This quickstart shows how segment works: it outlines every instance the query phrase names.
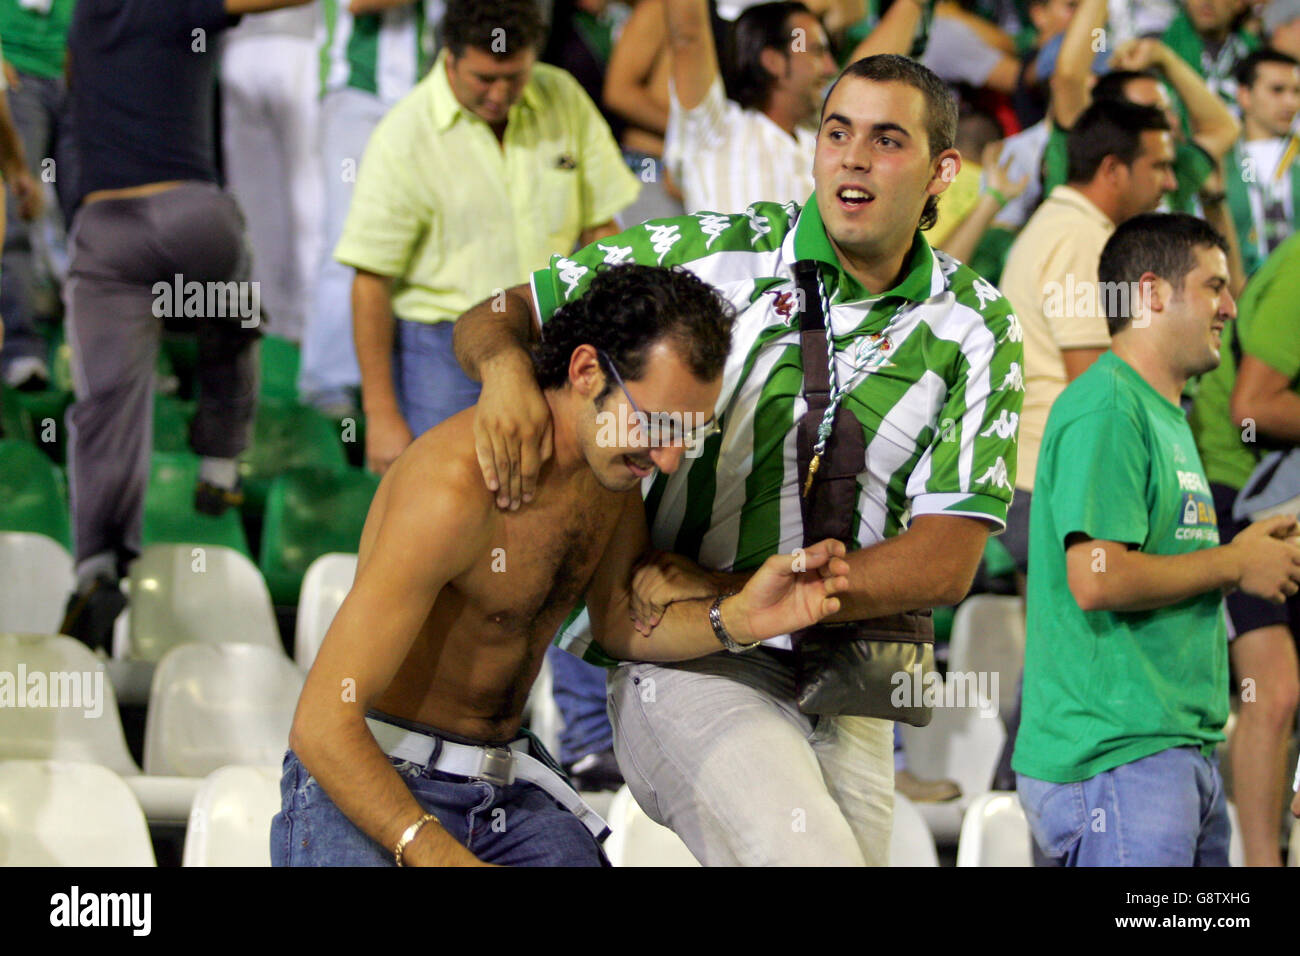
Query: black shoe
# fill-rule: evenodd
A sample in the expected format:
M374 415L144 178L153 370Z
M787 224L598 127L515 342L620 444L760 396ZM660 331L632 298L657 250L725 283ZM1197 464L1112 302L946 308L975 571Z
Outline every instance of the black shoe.
M589 754L569 765L566 770L577 790L585 792L616 791L623 785L624 781L612 749L601 752Z
M244 504L244 494L241 487L237 486L233 489L228 489L200 480L196 487L194 505L197 512L212 516L220 516L231 507L238 508Z
M127 598L121 591L117 582L105 575L95 579L88 591L75 593L69 599L64 619L60 627L60 633L79 640L93 651L100 648L110 653L114 624L118 616L127 604Z

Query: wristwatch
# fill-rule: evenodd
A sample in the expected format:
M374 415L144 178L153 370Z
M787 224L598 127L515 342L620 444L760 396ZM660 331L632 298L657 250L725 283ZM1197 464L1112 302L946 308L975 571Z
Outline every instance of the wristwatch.
M735 641L727 631L721 619L720 607L722 602L733 594L727 593L716 597L710 607L709 612L709 619L716 637L727 651L738 654L748 652L759 646L761 642L742 644Z

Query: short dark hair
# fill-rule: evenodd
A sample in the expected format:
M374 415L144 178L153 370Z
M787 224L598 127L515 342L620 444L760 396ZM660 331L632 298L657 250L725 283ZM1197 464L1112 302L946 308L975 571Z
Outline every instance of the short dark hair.
M532 356L539 386L544 389L560 388L567 383L572 351L586 343L607 355L625 380L636 380L644 375L648 353L653 345L668 338L698 381L711 381L721 375L730 347L730 333L736 310L714 287L680 267L664 268L634 264L600 267L584 294L562 306L544 326L541 342L534 347ZM596 401L602 400L616 386L607 374L608 382Z
M1258 77L1259 66L1264 63L1274 63L1286 66L1295 67L1300 66L1300 62L1295 58L1272 47L1264 47L1250 53L1238 63L1235 72L1235 77L1239 87L1248 88L1253 87Z
M1126 95L1126 86L1134 80L1147 79L1159 81L1159 77L1152 70L1111 70L1101 75L1098 79L1091 92L1091 98L1093 102L1102 100L1131 102Z
M546 36L546 26L535 0L448 0L441 26L442 43L454 57L461 57L467 47L474 47L502 59L513 56L525 49L538 49Z
M1196 263L1194 250L1198 248L1219 248L1227 255L1229 246L1223 236L1204 220L1184 213L1145 213L1132 217L1118 226L1105 245L1099 259L1098 276L1101 289L1134 289L1141 275L1150 272L1170 283L1178 290ZM1131 316L1131 294L1100 296L1102 303L1106 308L1108 328L1112 336L1129 326ZM1126 302L1127 308L1117 307L1117 301Z
M1153 106L1138 105L1123 99L1113 100L1095 100L1081 115L1067 135L1068 168L1066 180L1070 183L1086 183L1092 181L1106 156L1114 156L1126 166L1131 165L1141 152L1141 133L1148 131L1171 131L1163 111Z
M934 72L911 58L895 54L879 54L857 60L843 70L828 90L821 109L821 119L825 117L826 107L834 91L841 81L847 77L869 80L875 82L902 82L922 92L925 102L926 132L930 157L954 147L958 118L957 103L947 86ZM938 196L929 196L919 223L920 230L929 229L937 220Z
M799 13L812 15L803 2L767 2L748 7L731 25L726 49L727 67L729 72L731 97L743 107L760 110L766 106L768 98L777 78L762 65L761 56L764 49L775 49L788 56L791 51L790 17Z

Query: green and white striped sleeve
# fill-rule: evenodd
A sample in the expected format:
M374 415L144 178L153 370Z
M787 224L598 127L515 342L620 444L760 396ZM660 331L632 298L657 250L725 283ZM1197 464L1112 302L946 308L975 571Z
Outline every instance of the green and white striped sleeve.
M950 287L957 299L946 328L938 331L945 338L955 338L961 348L952 367L944 371L949 386L933 441L923 453L906 486L913 518L923 514L948 514L984 519L995 526L995 533L1002 530L1014 487L1020 414L1024 398L1023 371L1024 361L1023 336L1018 318L1001 292L964 265L951 278Z

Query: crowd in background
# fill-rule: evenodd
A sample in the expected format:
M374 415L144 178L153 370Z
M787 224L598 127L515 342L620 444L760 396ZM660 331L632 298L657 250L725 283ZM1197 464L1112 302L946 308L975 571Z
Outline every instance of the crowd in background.
M251 280L261 285L261 324L200 323L200 414L190 438L204 461L195 506L214 514L241 502L235 461L248 444L259 334L301 343L300 400L339 420L365 413L367 466L381 474L416 436L476 401L479 388L458 367L451 334L457 316L559 257L642 221L741 212L753 201L807 203L823 94L843 65L883 52L915 57L948 83L959 106L960 167L938 201L928 243L971 266L1010 300L1023 330L1025 355L1016 490L1003 539L1033 599L1030 518L1039 452L1054 401L1111 347L1105 311L1093 298L1101 253L1117 227L1146 212L1184 212L1204 219L1224 237L1237 318L1223 333L1220 366L1189 384L1183 397L1225 544L1258 511L1238 504L1265 454L1284 464L1274 500L1300 445L1300 240L1293 237L1300 212L1300 0L892 0L825 0L762 4L697 0L553 0L535 23L510 4L399 0L245 1L1 0L6 109L0 109L0 168L8 191L0 295L4 332L0 361L8 387L41 391L51 380L41 324L67 323L77 401L68 417L78 583L64 630L96 644L124 601L115 584L138 549L158 329L149 291L156 276ZM1276 865L1286 762L1300 700L1300 603L1272 603L1236 592L1225 601L1237 716L1230 762L1248 862ZM617 785L602 671L553 650L557 702L566 716L562 763L591 787ZM210 57L172 56L125 21L154 7L172 7L158 35L207 29ZM920 800L952 799L952 783L911 779L900 753L896 774ZM501 51L481 43L503 16L528 47ZM1012 739L998 779L1010 789ZM129 198L129 215L103 199Z

